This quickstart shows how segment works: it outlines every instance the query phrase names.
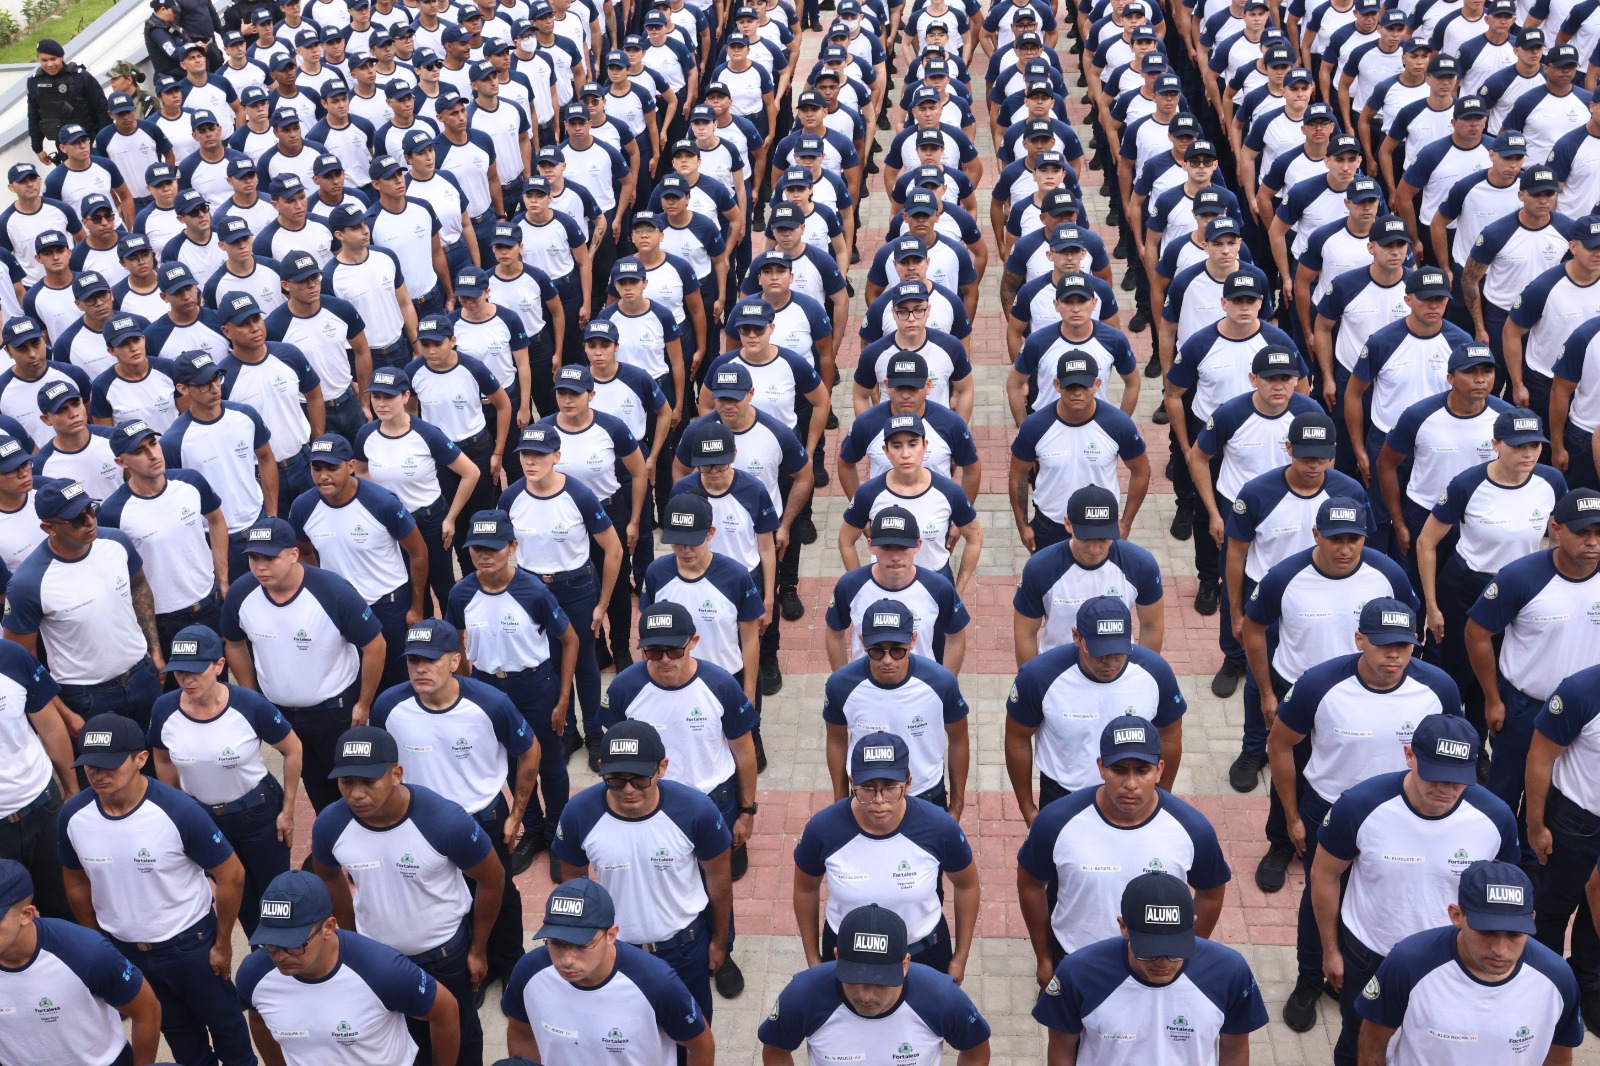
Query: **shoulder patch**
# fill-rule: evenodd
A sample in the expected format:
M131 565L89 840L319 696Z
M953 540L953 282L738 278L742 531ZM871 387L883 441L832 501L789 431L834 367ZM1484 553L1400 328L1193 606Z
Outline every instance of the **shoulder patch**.
M1522 304L1522 297L1520 294L1514 298L1512 309L1513 310L1519 309Z
M1492 582L1483 590L1483 599L1492 600L1498 597L1498 588L1497 583Z
M1557 696L1552 696L1548 702L1548 710L1553 715L1558 715L1563 713L1564 707L1561 697Z
M1018 688L1015 683L1011 686L1008 698L1008 702L1015 703L1019 697Z
M1051 996L1059 996L1061 993L1059 979L1053 976L1044 989L1044 994Z
M1248 508L1248 504L1244 499L1240 498L1235 500L1233 506L1233 510L1237 513L1243 514L1247 512Z
M1361 995L1368 1000L1376 1000L1380 994L1380 985L1376 976L1373 976L1363 989Z
M1483 246L1485 243L1485 239L1481 233L1476 239L1475 244L1477 246Z

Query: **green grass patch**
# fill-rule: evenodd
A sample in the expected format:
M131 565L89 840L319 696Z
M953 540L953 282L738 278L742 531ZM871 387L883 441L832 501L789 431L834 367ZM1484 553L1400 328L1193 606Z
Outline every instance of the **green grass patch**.
M60 12L35 29L30 30L19 40L0 48L0 63L27 63L35 61L37 41L48 37L66 45L99 17L114 6L116 0L79 0L67 4Z

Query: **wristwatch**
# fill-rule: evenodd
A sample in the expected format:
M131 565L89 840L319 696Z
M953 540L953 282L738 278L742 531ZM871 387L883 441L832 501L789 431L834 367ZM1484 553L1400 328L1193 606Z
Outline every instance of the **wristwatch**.
M737 809L739 813L753 816L757 814L759 809L759 804L753 804L747 807L745 806L739 806Z

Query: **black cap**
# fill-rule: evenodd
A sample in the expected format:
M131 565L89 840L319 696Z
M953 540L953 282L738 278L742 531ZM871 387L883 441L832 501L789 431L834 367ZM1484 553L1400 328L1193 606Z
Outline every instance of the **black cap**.
M886 986L901 986L904 980L908 936L904 920L894 911L874 903L854 909L840 918L836 946L835 979L844 983Z
M1120 539L1118 498L1115 493L1099 485L1084 485L1075 490L1069 497L1066 516L1072 527L1073 536L1083 540Z
M79 754L72 766L114 769L121 767L132 754L146 749L145 734L131 718L112 713L104 713L90 718L84 725L78 746Z
M694 619L686 607L673 601L663 600L655 603L641 612L638 627L639 647L684 647L697 632Z
M667 756L664 744L655 726L640 719L624 719L606 731L599 760L601 774L623 773L651 777L658 772L660 764Z
M1293 456L1301 458L1333 458L1335 454L1337 435L1335 424L1331 417L1321 411L1312 411L1295 416L1290 425L1288 440Z
M661 542L668 545L700 545L706 542L712 523L712 514L709 502L705 497L688 493L679 493L669 500L666 515L666 521L661 532Z
M1552 513L1553 520L1573 532L1588 528L1600 522L1600 492L1587 488L1579 488L1568 492L1556 503Z
M1193 957L1195 949L1193 897L1184 882L1166 872L1148 871L1136 877L1126 885L1121 898L1121 915L1128 932L1129 947L1135 957L1145 959L1164 956L1186 959Z
M907 509L896 505L890 505L877 512L870 521L869 542L873 547L916 547L920 542L920 531L915 515Z
M385 730L374 726L358 726L343 732L336 744L332 771L327 775L331 781L346 776L372 779L383 776L393 766L399 762L398 746L394 737Z

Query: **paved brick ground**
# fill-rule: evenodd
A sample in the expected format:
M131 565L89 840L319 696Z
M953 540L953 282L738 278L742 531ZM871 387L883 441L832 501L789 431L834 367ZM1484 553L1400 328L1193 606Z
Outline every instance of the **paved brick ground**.
M983 904L966 986L994 1028L994 1062L1041 1062L1044 1037L1029 1015L1036 993L1033 958L1016 905L1015 854L1025 831L1003 767L1004 699L1014 672L1010 601L1025 555L1016 540L1004 484L1012 428L1003 389L1008 359L998 295L1001 262L993 247L969 350L978 378L972 426L984 468L978 506L986 536L979 572L965 600L974 617L961 685L972 709L973 794L964 821L982 869ZM1148 421L1160 397L1156 382L1143 381L1136 414L1152 447L1152 488L1135 524L1133 539L1156 553L1165 576L1165 655L1178 674L1190 708L1185 720L1185 753L1175 790L1202 809L1219 831L1235 874L1216 936L1246 953L1254 968L1274 1020L1251 1040L1255 1063L1316 1066L1330 1062L1338 1011L1324 1001L1322 1024L1305 1034L1293 1034L1277 1017L1294 979L1294 921L1302 879L1295 869L1284 892L1266 897L1253 885L1266 803L1264 787L1241 797L1226 786L1227 766L1237 751L1242 716L1238 698L1217 701L1209 692L1209 678L1220 663L1214 619L1200 618L1190 607L1195 589L1191 545L1174 542L1166 532L1173 510L1171 487L1164 478L1166 432ZM714 1026L723 1062L759 1063L754 1033L785 981L803 965L790 902L791 850L809 815L832 798L822 752L820 706L827 669L821 621L841 566L835 540L845 503L837 478L817 495L818 542L803 551L800 593L807 615L797 624L785 624L780 661L787 680L780 695L765 701L764 735L772 765L761 779L761 810L751 848L751 872L734 887L740 937L735 954L747 977L748 989L739 1000L718 1002ZM880 181L874 177L859 239L862 263L850 272L859 293L890 216ZM831 458L852 417L848 376L860 349L855 333L864 304L857 296L839 361L845 377L833 404L844 429L827 433L826 452ZM550 884L542 859L520 879L530 930L537 925ZM978 148L986 167L977 217L988 234L987 191L999 169L982 122ZM504 1023L495 1001L482 1010L491 1055L504 1046ZM1106 204L1097 196L1100 175L1082 174L1091 218L1105 218ZM595 780L575 758L572 764L575 790ZM1149 354L1149 331L1130 336L1141 360ZM1592 1037L1576 1057L1581 1063L1600 1063ZM1125 323L1131 315L1131 294L1118 290ZM1072 56L1066 56L1068 86L1075 82ZM1116 232L1096 226L1111 247ZM309 808L299 824L310 827Z

